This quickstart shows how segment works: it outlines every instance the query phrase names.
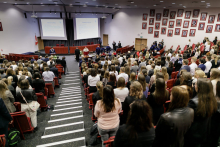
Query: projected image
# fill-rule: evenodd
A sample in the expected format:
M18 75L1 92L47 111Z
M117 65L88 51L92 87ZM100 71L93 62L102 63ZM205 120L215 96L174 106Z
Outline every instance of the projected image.
M42 33L44 37L65 37L64 28L63 19L41 19Z
M100 37L99 32L99 23L98 18L76 18L75 24L76 32L76 36L75 38L79 39L96 38Z

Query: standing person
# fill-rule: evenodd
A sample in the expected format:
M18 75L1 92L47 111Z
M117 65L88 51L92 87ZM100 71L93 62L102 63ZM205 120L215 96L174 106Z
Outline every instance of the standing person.
M105 146L103 143L105 141L109 139L109 137L115 136L117 131L119 127L119 114L121 110L121 103L119 99L115 98L114 93L112 86L108 85L103 89L103 99L98 101L96 103L94 115L97 117L98 121L98 130L101 137L102 142L102 147L106 147Z
M101 38L97 41L99 41L100 47L102 47L102 39Z
M50 53L51 54L56 54L55 49L52 47L51 46Z
M75 50L76 61L79 62L80 51L77 46Z
M149 88L147 82L146 84L145 76L143 74L139 74L138 77L138 81L142 86L143 89L143 93L147 99L148 96L148 94Z
M151 147L155 136L155 130L152 124L152 112L150 107L146 101L141 100L140 100L133 101L135 102L131 104L131 112L128 117L127 123L121 126L120 127L117 132L115 138L114 143L114 147L139 147L143 146L147 147Z
M43 60L42 61L42 56L39 56L39 60L38 58L37 62L39 65L40 67L40 65Z
M194 120L190 128L186 134L185 136L184 143L184 147L196 147L203 146L209 134L210 129L209 127L211 119L211 116L216 112L217 108L217 102L214 96L213 89L212 85L209 79L205 78L199 78L195 84L195 89L197 93L197 94L194 98L189 101L188 107L193 109L194 111Z
M61 64L63 66L64 70L64 76L66 73L66 69L67 67L65 57L62 57Z
M33 76L33 80L34 79L32 83L33 87L34 89L35 87L35 92L38 93L42 92L44 95L44 91L45 83L43 79L42 80L40 73L39 72L35 72Z
M97 75L97 72L95 68L92 68L91 71L91 75L88 76L88 81L89 89L89 93L92 93L97 91L96 84L99 80L100 82L100 77L101 76Z
M117 82L119 78L122 77L125 79L125 85L128 81L128 77L129 79L128 74L125 73L125 67L121 67L120 72L120 73L117 78Z
M5 147L9 147L8 142L8 124L12 124L13 122L13 120L10 114L7 109L7 107L6 107L2 98L0 98L0 121L1 119L0 124L0 134L5 134L6 142L6 143Z
M96 104L97 101L102 99L103 97L103 83L100 81L99 80L96 84L97 90L92 96L93 105L95 108Z
M192 57L191 59L192 63L188 66L190 67L190 72L193 77L195 73L195 69L198 67L196 63L197 59L196 57Z
M121 43L119 40L118 47L118 48L122 48Z
M106 51L109 52L110 52L111 48L110 49L109 43L106 48Z
M154 147L182 147L184 146L184 136L190 127L193 121L194 117L194 112L192 108L187 107L189 99L189 95L187 90L186 89L179 86L177 86L172 88L171 97L170 95L171 102L169 106L168 112L165 113L161 115L159 120L156 126L156 130L155 131L156 135L153 146Z
M206 62L205 65L204 63L205 67L206 67L204 72L205 72L207 76L212 66L212 64L210 60L211 60L211 56L206 56L206 60L205 58Z
M54 81L53 81L55 77L54 73L52 71L51 72L49 67L48 67L46 67L44 72L42 74L43 80L44 78L45 83L52 83L52 84L54 88Z
M99 55L101 51L99 46L97 46L96 51L97 54Z
M114 51L116 51L116 42L114 40L113 43L112 43Z
M123 105L125 98L128 96L129 92L128 88L126 87L124 78L120 77L118 80L117 84L117 88L115 90L114 88L114 93L116 98L120 99L120 100L122 104Z
M217 41L217 35L213 41L214 45L216 45Z

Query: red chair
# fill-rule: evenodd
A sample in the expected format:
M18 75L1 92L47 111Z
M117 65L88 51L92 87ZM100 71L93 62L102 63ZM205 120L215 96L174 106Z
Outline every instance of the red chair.
M59 47L61 45L57 44L55 45Z
M44 95L48 97L48 88L46 87L44 87Z
M173 79L175 79L176 75L176 72L172 72L171 77Z
M64 47L64 44L61 44L62 47Z
M60 87L59 86L58 78L56 76L54 79L55 86L56 86Z
M90 42L87 42L87 45L90 45Z
M178 70L176 73L175 79L176 77L177 79L177 76L179 72Z
M62 78L61 74L62 76L62 71L58 69L59 77L60 80Z
M48 89L48 97L50 97L50 95L55 95L54 89L52 85L52 83L45 83L45 85Z
M41 110L47 109L48 105L46 102L47 98L46 95L45 97L43 93L36 93L36 96L39 98L37 100L40 105Z
M14 102L14 105L16 109L16 112L20 112L21 110L21 103L19 102Z
M92 109L94 105L93 106L93 102L92 97L93 93L90 93L89 96L89 109Z
M6 143L6 139L4 134L2 135L0 135L0 147L5 147Z
M163 106L164 108L164 114L166 112L169 107L170 102L171 103L170 99L168 102L167 100Z
M106 144L106 147L113 147L113 143L115 138L115 136L110 137L107 141L102 142L104 143L105 146Z
M75 46L74 43L73 46Z
M23 111L19 111L21 112L10 113L13 119L13 121L14 127L20 131L21 137L22 139L26 139L25 138L23 134L23 133L28 132L33 132L34 128L35 127L32 127L30 118L25 115L27 114Z
M171 79L167 81L167 88L171 89L172 88L174 83L174 79Z
M95 44L93 43L95 42L91 42L91 45Z

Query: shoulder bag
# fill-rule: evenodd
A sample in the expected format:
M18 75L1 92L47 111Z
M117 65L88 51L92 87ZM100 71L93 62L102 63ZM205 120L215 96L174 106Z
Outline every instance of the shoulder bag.
M27 103L27 102L21 91L20 92L20 93L23 98L23 99L32 111L37 111L37 110L40 106L40 105L37 101L33 101L29 103Z

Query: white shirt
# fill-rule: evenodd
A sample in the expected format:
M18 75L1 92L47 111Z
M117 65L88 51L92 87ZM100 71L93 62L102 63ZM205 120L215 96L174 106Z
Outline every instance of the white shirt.
M51 60L47 61L47 65L50 65L50 61ZM54 64L53 60L52 63L53 64Z
M200 51L198 52L196 52L194 56L198 58L199 54L200 56Z
M131 64L133 64L135 60L134 58L130 58L131 62Z
M210 51L210 45L206 45L205 47L205 51Z
M213 86L213 91L215 97L216 95L216 85L218 81L218 79L215 79L211 81L211 82Z
M146 68L148 73L152 68L151 65L147 65Z
M125 79L125 83L129 82L128 81L128 75L125 73L121 73L117 78L117 82L119 78L122 77Z
M156 69L157 69L161 70L161 64L160 66L156 65L155 68Z
M207 73L208 73L212 66L212 63L209 61L208 61L204 64L206 67L206 68L204 72Z
M116 78L116 80L118 76L118 72L116 71L115 70L115 74L114 71L110 71L109 74L110 76L111 73L114 73Z
M11 65L13 70L14 70L19 66L16 65Z
M51 71L44 71L42 75L45 82L46 81L53 81L53 80L55 77L54 73Z
M210 54L214 54L214 49L211 49L210 52Z
M198 67L196 63L192 63L188 66L190 67L190 72L193 77L195 73L195 68L197 68Z
M169 56L171 59L172 54L170 53L166 56Z
M124 57L120 57L119 59L118 57L118 60L121 66L123 58Z
M108 61L108 65L111 65L111 61L109 59Z
M90 74L88 77L88 85L91 86L96 86L96 84L99 80L100 82L100 76L98 75L95 76L97 77L92 77Z
M101 62L102 67L105 63L105 61L101 61Z
M129 92L128 88L126 87L122 89L117 88L115 89L114 90L115 98L121 99L119 100L122 102L124 102L125 98L128 96Z

